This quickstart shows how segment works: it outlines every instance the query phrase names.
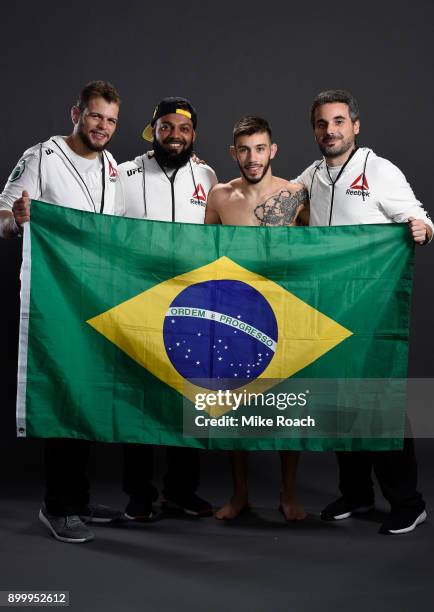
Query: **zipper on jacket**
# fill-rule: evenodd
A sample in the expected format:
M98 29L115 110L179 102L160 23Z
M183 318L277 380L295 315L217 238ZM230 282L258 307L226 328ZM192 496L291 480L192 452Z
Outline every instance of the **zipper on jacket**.
M86 191L95 213L98 212L94 201L89 189L81 174L76 167L72 161L65 152L59 144L52 137L51 140L56 146L59 150L63 156L69 163L73 169L80 180ZM102 198L99 213L102 213L104 206L105 179L104 170L104 160L103 156L100 156L100 160L102 164L102 177L103 181L102 186Z
M174 182L179 168L175 169L171 176L168 175L164 167L156 160L158 165L161 169L164 174L169 181L171 185L171 189L172 211L172 222L176 221L175 220L175 197Z
M175 199L174 184L174 180L176 173L177 172L175 172L170 179L171 185L172 208L172 222L176 221L175 220Z
M356 146L342 167L334 181L332 179L327 165L326 163L326 167L327 173L331 182L332 189L331 200L329 220L329 226L331 226L332 217L334 201L334 197L335 185L341 176L343 172L347 165L358 149L358 147Z

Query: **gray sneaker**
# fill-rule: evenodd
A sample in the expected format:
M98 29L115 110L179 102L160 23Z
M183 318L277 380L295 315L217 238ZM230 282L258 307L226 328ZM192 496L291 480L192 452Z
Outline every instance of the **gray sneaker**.
M64 517L51 515L47 513L45 506L43 506L39 512L39 520L50 530L52 534L57 540L68 543L83 543L93 539L94 535L82 521L79 516L73 515Z
M86 522L101 523L109 523L117 521L122 518L122 513L107 506L99 504L89 505L84 512L80 513L79 517L82 521Z

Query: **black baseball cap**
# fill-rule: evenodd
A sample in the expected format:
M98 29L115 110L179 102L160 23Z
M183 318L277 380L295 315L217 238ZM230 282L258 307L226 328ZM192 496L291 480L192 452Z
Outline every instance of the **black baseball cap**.
M180 97L167 97L162 100L159 103L155 108L151 122L146 126L142 133L142 137L149 142L153 142L153 136L152 129L156 121L163 116L174 113L183 115L191 119L193 125L193 129L195 129L197 124L197 114L195 109L187 99Z

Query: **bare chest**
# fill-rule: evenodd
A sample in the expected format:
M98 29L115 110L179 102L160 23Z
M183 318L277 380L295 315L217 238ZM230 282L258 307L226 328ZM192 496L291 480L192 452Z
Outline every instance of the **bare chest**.
M265 226L286 226L295 225L299 210L303 207L298 193L293 194L287 190L281 190L273 194L257 199L240 197L236 198L231 198L226 202L222 203L220 215L223 224L240 225Z

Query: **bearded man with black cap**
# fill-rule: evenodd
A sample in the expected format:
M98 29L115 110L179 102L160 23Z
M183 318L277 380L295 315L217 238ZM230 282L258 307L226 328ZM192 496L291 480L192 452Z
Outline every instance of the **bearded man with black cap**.
M202 163L196 163L193 158L193 144L196 137L197 113L189 101L178 97L169 97L163 99L156 107L151 121L144 130L142 135L144 139L153 143L153 150L120 165L116 207L118 214L130 217L154 220L199 223L203 223L209 190L218 182L213 169Z
M116 214L136 218L174 222L203 223L209 190L218 182L213 170L205 164L196 162L193 156L193 144L196 137L197 115L195 109L187 99L176 97L170 97L162 100L156 107L151 121L144 130L142 135L145 140L153 143L153 151L148 152L118 166L118 177L116 201ZM212 516L212 506L195 494L199 483L199 449L183 447L167 447L168 470L164 480L162 496L162 507L180 509L192 516ZM158 491L152 482L153 472L153 446L140 444L124 444L123 490L130 498L125 514L126 518L138 521L150 520L154 516L152 504L158 497Z

